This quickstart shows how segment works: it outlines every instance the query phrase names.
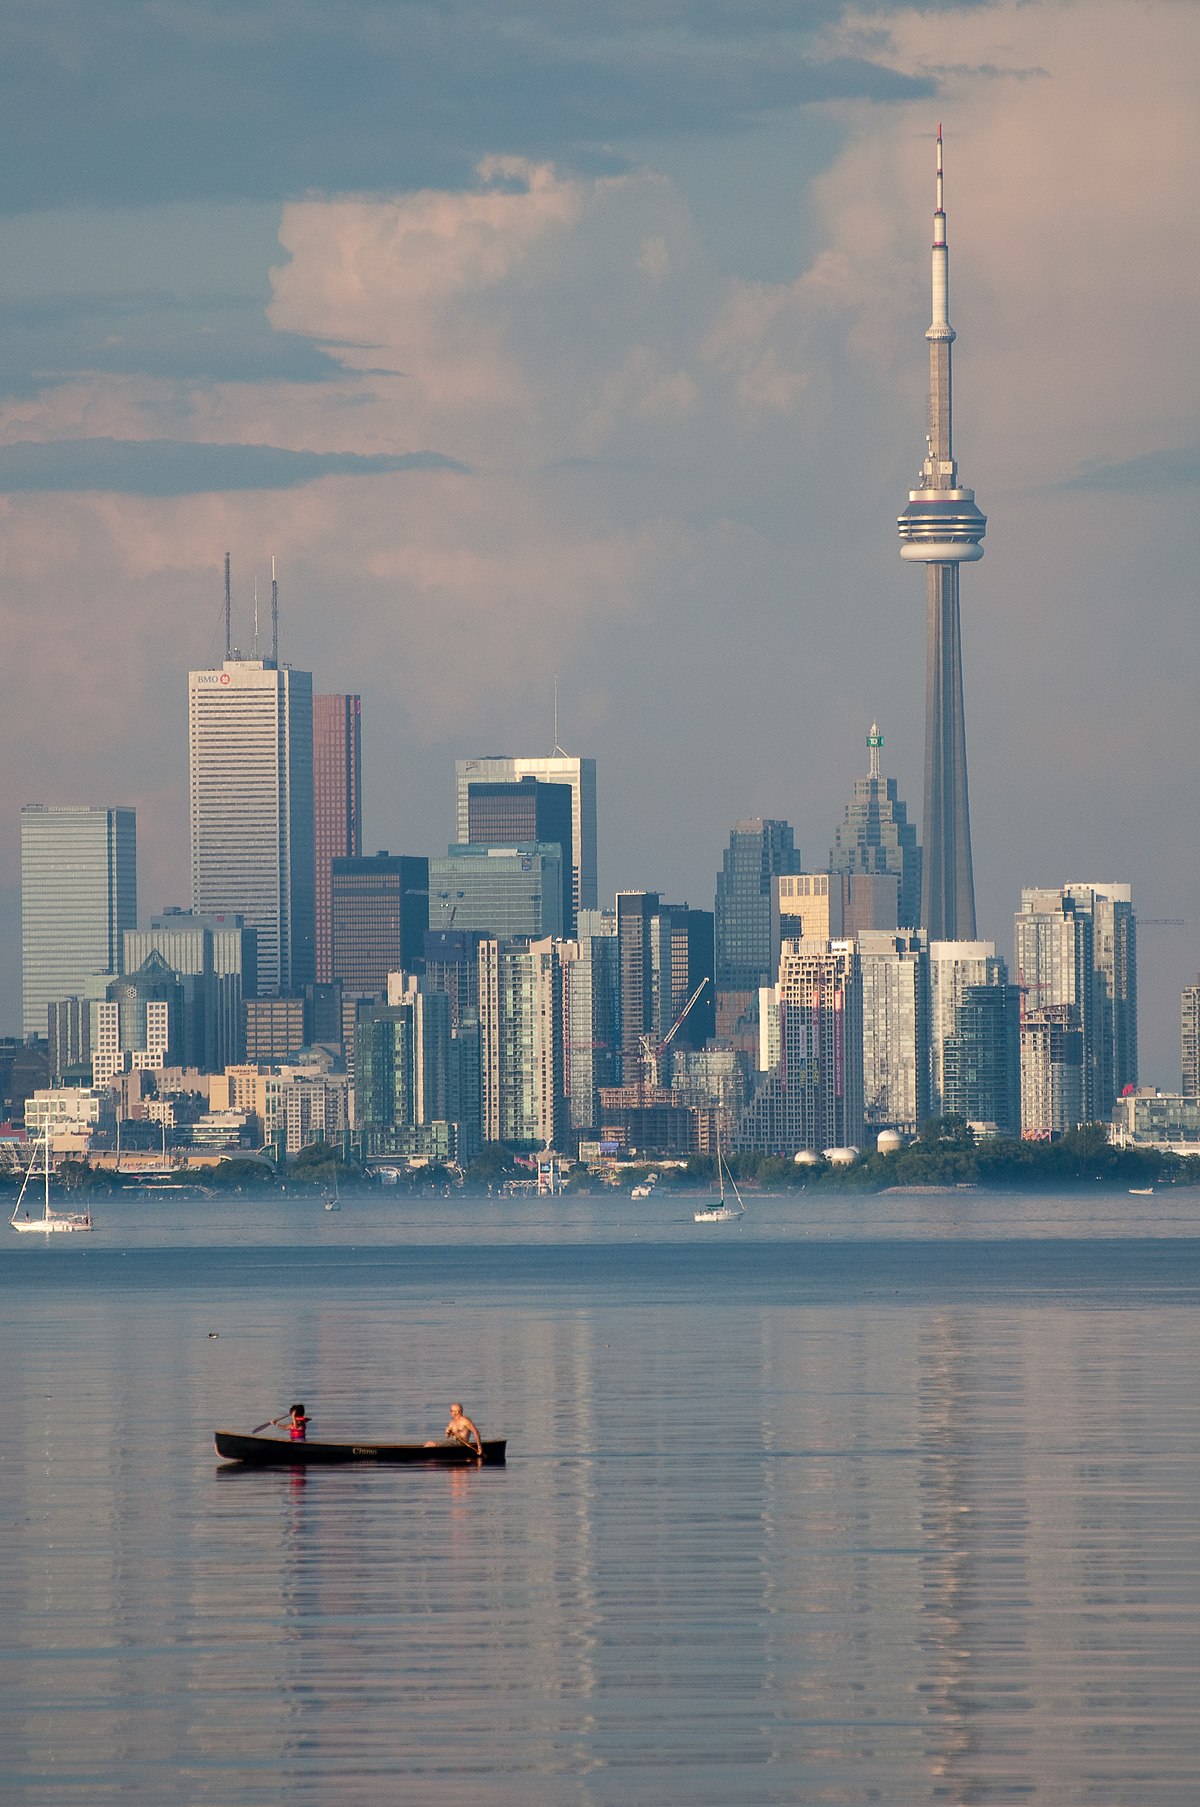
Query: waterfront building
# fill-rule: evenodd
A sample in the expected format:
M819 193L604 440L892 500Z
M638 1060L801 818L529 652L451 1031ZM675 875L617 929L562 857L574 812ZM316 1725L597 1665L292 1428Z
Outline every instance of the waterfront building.
M1091 1113L1096 1120L1109 1120L1116 1098L1128 1087L1138 1085L1137 960L1136 920L1130 884L1091 881L1067 884L1063 891L1092 917L1093 1002L1094 1024L1093 1043L1085 1054L1092 1071Z
M390 971L419 972L423 958L425 934L430 922L430 861L422 856L393 855L385 850L371 856L335 857L331 865L331 977L342 985L343 994L364 998L383 998Z
M564 1061L568 1116L573 1131L589 1130L599 1123L599 1090L617 1085L619 1057L619 979L616 913L584 910L579 915L575 939L560 945L563 979Z
M361 741L361 698L356 695L330 694L313 697L313 781L315 978L320 983L332 981L332 863L335 858L358 858L362 852Z
M1028 1139L1045 1141L1088 1120L1085 1033L1079 1026L1079 1011L1072 1004L1049 1004L1031 1007L1023 995L1020 1023L1020 1084L1022 1136Z
M869 1132L892 1128L914 1136L929 1115L930 1061L930 1005L928 949L923 933L867 930L857 937L861 977L862 1009L864 1121Z
M948 1040L957 1033L959 1008L966 986L1007 985L1008 972L1005 960L997 955L994 941L932 941L929 945L931 1081L930 1086L930 1115L936 1117L947 1114L945 1090L945 1050Z
M324 1142L339 1150L350 1131L350 1084L347 1075L322 1072L313 1068L284 1066L277 1072L259 1075L255 1088L256 1114L261 1122L265 1144L276 1146L280 1153L292 1158L304 1148Z
M123 969L123 932L137 925L136 824L134 809L117 807L29 804L21 809L22 1019L24 1037L46 1036L48 1007L63 999L88 996L88 981L96 974L118 975Z
M956 335L948 319L948 255L943 190L943 148L939 125L936 150L935 203L932 260L932 321L925 335L929 345L929 398L926 452L917 485L899 519L902 559L926 565L927 647L923 881L921 922L931 942L974 939L976 926L969 813L960 629L959 565L982 558L986 519L975 503L974 491L961 486L952 443L951 347Z
M1166 1094L1147 1089L1139 1089L1116 1099L1110 1136L1113 1142L1119 1147L1148 1147L1194 1158L1200 1155L1200 1097L1196 1093Z
M1181 995L1181 1049L1183 1094L1190 1097L1200 1097L1200 976L1197 983L1184 989Z
M459 930L500 939L562 937L562 854L558 845L529 843L513 846L481 846L463 843L451 845L446 857L430 859L428 880L429 928L433 930Z
M512 782L473 781L468 784L468 845L505 848L527 845L556 845L560 849L562 889L561 932L566 937L573 936L576 918L573 843L573 793L570 784L550 782L528 775Z
M717 879L714 917L715 929L715 976L717 991L756 994L760 986L774 982L775 974L772 932L772 880L783 874L802 872L801 852L794 846L794 829L785 821L756 818L734 823Z
M266 660L229 657L220 668L189 673L189 787L192 906L197 915L237 913L257 932L257 992L262 995L293 992L315 977L312 675Z
M1070 1011L1070 1025L1082 1035L1083 1059L1081 1121L1109 1121L1116 1097L1126 1086L1137 1084L1136 927L1129 885L1078 883L1057 888L1029 887L1021 891L1021 908L1015 919L1016 979L1022 989L1026 1013L1059 1006Z
M365 1154L470 1162L479 1146L478 1095L479 1039L476 1024L453 1025L449 994L429 991L412 975L394 974L389 981L388 1003L370 1007L358 1017L355 1065L355 1118Z
M562 966L555 941L548 937L525 944L507 944L496 938L484 938L479 945L479 1010L483 1140L558 1148L567 1131L562 1006Z
M473 783L512 783L529 776L545 783L570 785L572 796L572 827L571 838L573 910L598 908L597 859L596 759L570 756L560 750L549 756L490 756L456 761L456 832L459 843L470 842L469 786Z
M743 1113L734 1135L734 1147L779 1155L861 1145L864 1133L862 992L859 953L854 943L838 939L827 943L785 941L782 949L777 990L779 1025L779 1057Z
M857 780L830 854L829 869L852 879L877 881L879 897L888 901L877 903L875 886L864 884L859 893L861 910L869 894L876 913L889 905L896 910L892 923L856 920L847 924L846 932L849 937L862 928L900 927L915 930L921 921L922 855L915 824L908 822L906 804L899 799L896 780L884 776L880 765L884 738L874 722L868 737L869 769L866 777Z
M956 1012L956 1028L943 1047L944 1114L958 1116L973 1125L987 1126L998 1136L1016 1138L1021 1134L1020 1052L1020 994L1016 986L1005 984L964 986Z

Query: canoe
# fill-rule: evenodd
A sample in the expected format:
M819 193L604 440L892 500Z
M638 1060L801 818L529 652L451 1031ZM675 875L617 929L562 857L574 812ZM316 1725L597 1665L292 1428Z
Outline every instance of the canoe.
M461 1444L446 1441L433 1444L370 1444L326 1443L315 1441L294 1442L280 1438L216 1431L214 1435L217 1455L225 1459L255 1466L336 1465L354 1463L421 1464L444 1466L480 1465L480 1458ZM486 1464L504 1464L506 1459L506 1440L484 1440L482 1462Z

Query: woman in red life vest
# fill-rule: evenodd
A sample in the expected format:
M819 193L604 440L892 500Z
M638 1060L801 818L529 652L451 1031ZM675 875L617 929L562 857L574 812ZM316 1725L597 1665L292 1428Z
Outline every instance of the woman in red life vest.
M272 1424L280 1428L288 1428L291 1441L305 1441L309 1421L302 1402L289 1407L289 1416L283 1419L271 1420Z

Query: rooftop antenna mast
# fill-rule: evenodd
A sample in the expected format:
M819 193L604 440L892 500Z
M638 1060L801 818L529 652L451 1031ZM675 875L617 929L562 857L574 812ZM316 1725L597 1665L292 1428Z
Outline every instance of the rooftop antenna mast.
M565 751L561 746L559 736L558 680L556 675L553 681L554 742L553 755L566 757Z
M227 661L232 655L231 624L231 563L230 552L225 553L224 572L225 583L224 592L225 655Z
M276 580L275 557L272 554L271 565L271 661L273 666L277 667L278 663L278 585Z
M256 660L259 655L259 605L257 585L257 576L254 580L254 611L253 624L254 628L253 651L253 656Z

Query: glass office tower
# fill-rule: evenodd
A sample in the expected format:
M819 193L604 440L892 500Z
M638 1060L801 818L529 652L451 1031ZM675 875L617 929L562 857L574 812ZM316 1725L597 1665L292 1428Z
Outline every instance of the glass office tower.
M21 811L21 838L23 1035L46 1037L50 1003L86 994L86 980L100 973L119 974L123 969L123 933L137 926L136 816L133 808L29 804Z

